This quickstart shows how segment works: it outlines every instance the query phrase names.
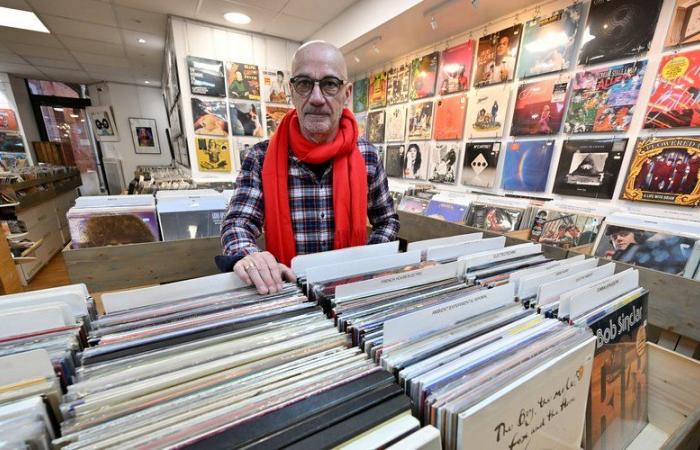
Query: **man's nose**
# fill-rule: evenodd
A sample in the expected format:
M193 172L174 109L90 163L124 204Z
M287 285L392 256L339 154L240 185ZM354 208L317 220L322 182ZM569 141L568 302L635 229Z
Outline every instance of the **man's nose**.
M310 94L309 100L311 104L316 105L321 105L325 103L325 99L321 90L320 87L319 83L314 83L314 85Z

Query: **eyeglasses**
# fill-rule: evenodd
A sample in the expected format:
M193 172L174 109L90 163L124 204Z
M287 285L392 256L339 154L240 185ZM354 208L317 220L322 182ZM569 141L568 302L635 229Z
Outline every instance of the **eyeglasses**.
M291 77L290 81L295 92L301 96L305 97L310 95L314 88L316 83L318 83L321 91L325 97L333 97L337 95L345 83L345 81L333 76L325 77L319 80L304 76Z

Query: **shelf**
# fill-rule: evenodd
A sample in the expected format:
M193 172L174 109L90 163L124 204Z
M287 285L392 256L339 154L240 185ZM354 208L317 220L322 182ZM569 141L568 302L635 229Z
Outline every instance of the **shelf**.
M37 179L25 181L18 183L10 183L2 186L8 187L16 191L22 190L36 186L44 184L51 183L78 176L79 178L79 172L71 172L53 176L46 177L42 177Z
M12 258L16 265L17 264L26 264L34 262L39 260L39 258L37 257L27 257L21 256L23 257L14 257Z

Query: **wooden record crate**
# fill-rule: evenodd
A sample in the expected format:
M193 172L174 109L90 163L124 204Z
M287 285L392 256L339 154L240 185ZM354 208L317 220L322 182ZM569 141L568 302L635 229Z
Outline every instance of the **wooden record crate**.
M55 165L65 165L65 163L60 145L56 143L47 141L34 141L33 144L34 149L38 162L54 164Z

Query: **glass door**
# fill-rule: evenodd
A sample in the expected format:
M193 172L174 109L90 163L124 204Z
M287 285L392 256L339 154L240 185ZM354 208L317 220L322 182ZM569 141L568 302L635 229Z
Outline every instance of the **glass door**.
M65 164L75 166L82 172L98 171L97 159L91 141L85 111L81 108L58 107L52 106L40 106L41 112L48 140L60 144Z

